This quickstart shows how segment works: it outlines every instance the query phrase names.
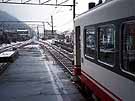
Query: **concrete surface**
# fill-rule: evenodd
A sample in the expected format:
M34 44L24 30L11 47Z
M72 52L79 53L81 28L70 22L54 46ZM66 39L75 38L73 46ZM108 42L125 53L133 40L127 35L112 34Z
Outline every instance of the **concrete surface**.
M74 85L71 82L65 75L62 69L53 59L47 52L48 51L44 51L37 45L30 45L20 50L19 51L19 56L17 60L9 66L5 72L1 75L0 76L0 101L85 101L85 100L81 95Z

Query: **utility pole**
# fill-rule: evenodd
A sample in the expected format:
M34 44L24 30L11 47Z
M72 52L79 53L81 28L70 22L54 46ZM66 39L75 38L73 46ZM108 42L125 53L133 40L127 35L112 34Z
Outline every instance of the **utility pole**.
M75 4L76 0L73 0L73 20L75 17Z
M43 21L43 25L44 35L44 41L45 39L45 33L46 35L45 30L45 23Z
M37 40L39 40L39 29L37 25Z
M54 34L53 27L53 16L51 16L51 20L52 30L52 36Z
M56 1L56 8L57 6L57 2L58 4L57 0Z

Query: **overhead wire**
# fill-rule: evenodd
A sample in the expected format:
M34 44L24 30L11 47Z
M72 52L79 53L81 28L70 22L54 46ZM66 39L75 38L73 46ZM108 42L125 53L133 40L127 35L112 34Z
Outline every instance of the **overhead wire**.
M50 2L52 0L48 0L46 1L40 4L44 4Z
M70 0L66 0L64 1L63 1L60 3L58 4L60 5L69 1Z

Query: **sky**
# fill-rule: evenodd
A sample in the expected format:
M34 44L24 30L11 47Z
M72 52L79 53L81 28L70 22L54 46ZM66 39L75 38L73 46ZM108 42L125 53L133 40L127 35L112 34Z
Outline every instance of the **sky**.
M21 5L5 4L0 4L0 10L4 11L20 20L21 21L38 21L51 22L51 16L53 16L54 28L54 30L63 31L70 30L70 32L73 28L73 9L70 7L61 7L51 6L47 6L43 5L45 6L31 5ZM97 4L98 0L76 0L76 14L80 14L88 10L88 3L91 2L96 2ZM45 25L47 29L51 29L51 28L46 22ZM73 0L69 0L66 4L72 4ZM48 3L55 3L56 1L56 0L52 0ZM59 3L63 1L66 1L64 0L57 0L58 3ZM41 0L41 2L46 1L48 0ZM28 0L24 0L22 1L26 1ZM34 3L34 0L33 1Z

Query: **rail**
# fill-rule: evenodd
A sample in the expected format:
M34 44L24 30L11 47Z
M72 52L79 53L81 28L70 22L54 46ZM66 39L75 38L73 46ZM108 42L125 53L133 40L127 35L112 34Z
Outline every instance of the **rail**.
M65 53L65 50L61 49L62 48L55 47L55 46L45 42L41 41L39 42L43 44L40 45L43 45L49 52L59 63L63 65L68 72L72 75L73 75L73 55L71 58L71 53L69 57L69 54Z

